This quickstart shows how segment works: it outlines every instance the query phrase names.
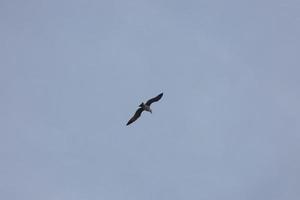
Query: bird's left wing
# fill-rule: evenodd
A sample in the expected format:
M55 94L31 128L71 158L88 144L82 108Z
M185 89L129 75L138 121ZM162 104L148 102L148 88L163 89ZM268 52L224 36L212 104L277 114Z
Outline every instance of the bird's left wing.
M130 124L137 120L140 116L144 109L143 108L139 108L139 110L138 108L134 115L128 122L126 125L128 126Z

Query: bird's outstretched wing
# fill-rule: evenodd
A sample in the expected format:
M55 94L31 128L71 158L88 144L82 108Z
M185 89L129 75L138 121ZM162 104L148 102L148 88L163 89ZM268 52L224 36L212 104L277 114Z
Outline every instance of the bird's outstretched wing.
M137 110L132 118L128 121L126 125L127 125L127 126L135 121L139 118L141 114L144 110L143 108L141 108L137 109Z
M158 101L162 98L163 94L162 92L161 94L160 94L157 96L153 98L148 100L146 103L146 105L150 106L153 102L157 102Z

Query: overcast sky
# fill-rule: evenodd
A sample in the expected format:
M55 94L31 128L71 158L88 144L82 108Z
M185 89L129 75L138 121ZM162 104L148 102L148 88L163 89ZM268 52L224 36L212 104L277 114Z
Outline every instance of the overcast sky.
M0 0L0 199L9 200L210 200L300 200L300 89L300 0L294 0L201 0L50 0ZM153 114L143 113L139 120L127 127L126 123L141 102L156 95L164 91L163 100L152 105Z

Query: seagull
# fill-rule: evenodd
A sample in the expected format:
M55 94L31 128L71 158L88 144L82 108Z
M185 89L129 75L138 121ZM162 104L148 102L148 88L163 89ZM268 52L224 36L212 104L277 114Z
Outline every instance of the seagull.
M150 107L150 106L153 102L157 102L158 101L162 98L163 94L164 93L161 93L155 97L150 99L144 104L144 102L142 102L139 106L139 107L132 118L130 119L126 125L127 126L137 120L140 116L143 111L147 111L151 113L152 113L152 111Z

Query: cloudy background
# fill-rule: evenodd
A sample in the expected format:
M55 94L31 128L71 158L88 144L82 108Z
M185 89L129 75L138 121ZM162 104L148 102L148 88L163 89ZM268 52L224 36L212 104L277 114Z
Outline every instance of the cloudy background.
M95 200L220 200L298 200L300 196L300 91L300 57L300 2L296 0L258 0L246 1L230 0L226 1L216 0L93 0L83 1L51 0L0 0L0 200ZM153 114L146 113L135 123L128 127L124 126L139 103L164 91L164 97L159 103L153 104Z

